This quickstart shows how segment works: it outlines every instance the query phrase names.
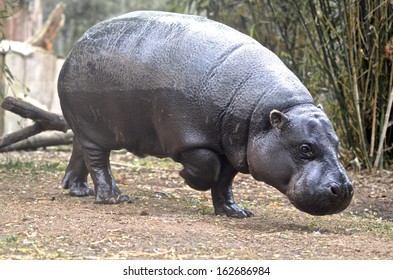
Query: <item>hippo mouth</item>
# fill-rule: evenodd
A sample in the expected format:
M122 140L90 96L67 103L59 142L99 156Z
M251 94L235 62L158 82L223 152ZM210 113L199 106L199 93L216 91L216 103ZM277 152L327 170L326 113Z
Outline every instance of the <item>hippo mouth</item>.
M354 193L351 182L347 182L343 184L333 183L315 187L305 186L298 184L288 186L286 194L292 204L298 209L309 214L317 216L329 215L338 213L346 209L349 205L352 199Z

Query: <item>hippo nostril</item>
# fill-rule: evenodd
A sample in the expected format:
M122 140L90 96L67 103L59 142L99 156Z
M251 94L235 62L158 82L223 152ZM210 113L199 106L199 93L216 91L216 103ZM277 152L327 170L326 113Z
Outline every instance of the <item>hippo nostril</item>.
M338 196L347 199L347 198L351 198L353 195L353 188L351 183L346 183L342 185L341 185L334 183L332 184L330 184L330 189L331 193L335 196Z
M330 188L331 192L335 195L339 195L340 194L340 190L338 186L336 185L332 185Z

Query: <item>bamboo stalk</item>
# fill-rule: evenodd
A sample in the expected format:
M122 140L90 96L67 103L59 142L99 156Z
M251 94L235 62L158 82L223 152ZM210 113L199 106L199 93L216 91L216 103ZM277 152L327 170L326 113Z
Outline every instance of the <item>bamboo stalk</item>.
M369 151L369 157L373 159L374 153L374 149L376 140L377 122L377 111L378 89L378 79L375 79L374 92L374 96L369 98L371 98L370 106L371 104L372 108L372 118L371 135ZM374 44L372 48L372 51L370 57L370 61L367 75L366 77L365 88L368 89L371 78L370 77L372 73L372 69L373 63L372 63L376 48L376 44Z
M381 157L383 151L384 143L388 126L389 126L389 119L392 107L393 99L393 87L389 95L389 98L387 110L385 114L384 123L377 151L376 156L374 163L373 169L376 170L378 169L380 163Z
M370 164L367 151L367 147L365 137L363 126L363 124L360 107L360 97L359 90L357 82L357 77L356 66L353 57L353 52L351 48L350 48L349 52L351 53L349 55L351 67L351 71L353 82L353 86L354 102L357 121L357 127L359 130L359 138L362 151L367 166L370 167Z
M370 160L368 156L368 152L365 133L363 127L363 119L362 119L360 103L361 101L358 83L358 79L357 70L359 68L355 60L356 55L353 49L357 47L356 37L356 31L359 27L360 23L359 20L359 16L357 12L361 7L354 8L351 4L349 8L349 13L347 23L347 35L349 39L348 45L349 57L348 64L349 62L348 68L349 80L351 84L352 90L352 101L354 105L355 112L356 128L358 135L359 142L360 146L360 152L365 163L367 168L371 168L371 164Z
M376 134L377 120L377 105L378 91L376 87L375 86L374 94L374 98L372 101L372 121L370 145L369 153L369 157L372 158L374 155L374 149L376 140L375 138Z

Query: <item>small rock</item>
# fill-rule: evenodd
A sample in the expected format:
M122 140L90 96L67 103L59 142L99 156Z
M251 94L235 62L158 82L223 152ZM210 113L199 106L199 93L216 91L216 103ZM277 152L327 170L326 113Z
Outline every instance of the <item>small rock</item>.
M149 216L149 213L146 211L141 211L140 216Z

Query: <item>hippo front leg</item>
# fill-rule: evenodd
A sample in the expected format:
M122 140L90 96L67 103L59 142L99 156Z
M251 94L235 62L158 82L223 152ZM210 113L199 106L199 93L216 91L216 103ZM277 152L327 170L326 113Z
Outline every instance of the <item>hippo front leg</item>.
M111 171L109 158L110 156L110 151L103 150L98 148L84 148L83 151L85 162L94 184L96 198L95 203L102 204L113 204L123 202L130 202L130 197L126 195L122 195L120 191L117 186Z
M180 174L189 186L197 190L205 191L211 189L214 211L216 215L225 215L230 217L243 218L252 216L253 214L249 211L240 207L235 203L232 192L232 182L237 172L228 162L225 158L208 149L196 149L187 151L181 153L179 161L184 167Z
M225 215L230 217L243 218L254 216L252 212L246 209L240 207L235 203L232 191L232 184L233 180L237 173L237 172L225 159L222 163L220 174L218 181L211 189L213 203L216 215Z

